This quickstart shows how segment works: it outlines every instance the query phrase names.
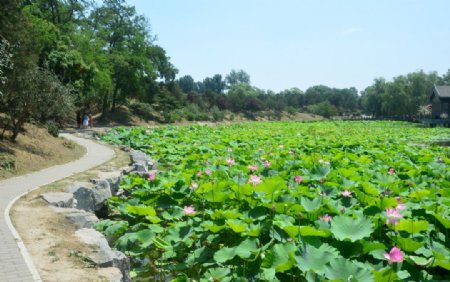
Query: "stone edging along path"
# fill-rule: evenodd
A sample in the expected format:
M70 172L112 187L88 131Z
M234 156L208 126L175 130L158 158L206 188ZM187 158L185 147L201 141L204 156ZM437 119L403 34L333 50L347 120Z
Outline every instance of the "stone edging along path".
M114 155L114 151L93 141L81 138L68 134L61 134L59 135L86 147L87 151L86 155L80 159L67 164L60 165L48 168L25 175L5 180L0 182L0 210L4 215L0 220L0 281L42 281L19 235L13 226L9 216L11 207L17 199L40 186L46 185L79 172L85 171L91 168L99 165L111 159Z

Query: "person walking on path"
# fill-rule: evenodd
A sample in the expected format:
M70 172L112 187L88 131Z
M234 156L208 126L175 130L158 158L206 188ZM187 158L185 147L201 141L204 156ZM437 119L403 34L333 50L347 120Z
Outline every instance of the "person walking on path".
M88 124L91 129L93 126L93 117L91 113L89 113L88 117L89 119Z
M83 128L84 128L86 129L89 125L89 116L85 113L83 116Z

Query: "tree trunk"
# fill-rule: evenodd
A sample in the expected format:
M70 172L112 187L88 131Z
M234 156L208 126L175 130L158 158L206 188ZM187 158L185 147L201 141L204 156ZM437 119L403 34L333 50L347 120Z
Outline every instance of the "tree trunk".
M102 114L101 120L102 119L106 119L108 111L108 96L109 96L107 91L106 90L103 96Z
M16 138L17 138L19 134L21 129L25 122L25 120L21 118L18 118L17 121L13 118L12 121L12 132L11 141L16 142Z
M116 108L116 103L118 91L118 89L116 86L113 93L112 102L111 112L115 112Z

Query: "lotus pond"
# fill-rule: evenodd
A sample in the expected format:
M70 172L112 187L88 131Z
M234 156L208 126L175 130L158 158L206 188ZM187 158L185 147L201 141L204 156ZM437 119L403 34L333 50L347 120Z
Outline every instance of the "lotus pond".
M450 130L443 128L421 128L411 124L395 122L266 122L216 126L197 126L146 128L116 128L104 136L104 140L144 151L159 162L159 171L145 179L138 176L125 176L121 184L124 194L110 199L110 218L97 223L97 228L106 235L115 247L131 257L135 280L186 281L442 281L450 278L450 149L432 144L436 139L450 139Z

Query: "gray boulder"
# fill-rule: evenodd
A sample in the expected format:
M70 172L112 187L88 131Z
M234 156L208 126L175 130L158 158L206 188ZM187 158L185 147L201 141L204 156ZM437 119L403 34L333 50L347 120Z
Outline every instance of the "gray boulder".
M123 276L120 270L121 269L119 269L115 267L108 267L106 268L100 268L97 270L99 275L107 279L107 281L112 282L120 282L124 281L123 278Z
M110 187L109 182L105 180L101 180L96 183L96 184L94 188L94 201L96 205L96 209L94 210L98 210L102 208L106 202L112 195Z
M102 180L93 185L93 184L85 182L76 182L68 188L69 192L73 194L77 202L76 208L81 209L87 211L97 211L102 209L105 205L108 198L111 197L111 191L109 187L109 182Z
M64 207L69 208L74 207L76 203L75 203L73 194L72 193L60 192L51 192L47 193L41 194L41 196L49 205L57 207Z
M98 175L98 179L102 179L107 181L109 184L110 189L112 194L116 194L119 189L120 183L122 178L122 174L121 171L111 171L109 172L100 172Z
M63 208L53 207L53 210L58 213L64 214L64 216L76 226L79 228L91 228L99 220L95 214L83 210L72 208Z
M123 253L119 251L115 250L112 252L114 253L113 262L113 266L116 267L121 270L122 276L123 274L123 281L131 281L130 271L130 259Z
M143 152L138 150L131 150L129 153L131 161L131 163L148 163L148 159L147 155Z
M121 270L122 276L122 281L131 281L130 274L130 263L128 258L122 253L118 251L114 251L110 248L106 239L101 233L93 229L83 228L75 232L76 237L82 242L89 245L94 246L93 251L87 255L87 258L96 265L100 267L116 267Z
M148 165L149 169L153 170L157 170L157 161L153 159L150 159L149 157L148 161Z
M145 172L149 170L147 169L156 170L157 168L157 161L148 157L144 152L137 150L131 150L129 153L131 161L133 165L134 170L138 172Z
M133 170L138 173L144 173L148 171L148 167L147 163L133 163Z

